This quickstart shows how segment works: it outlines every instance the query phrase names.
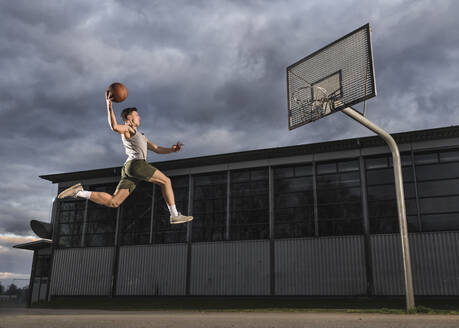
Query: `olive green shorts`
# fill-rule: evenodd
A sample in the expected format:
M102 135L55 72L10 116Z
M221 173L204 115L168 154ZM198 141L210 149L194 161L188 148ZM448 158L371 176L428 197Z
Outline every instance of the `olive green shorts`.
M129 194L135 189L137 184L141 181L148 181L153 175L157 169L153 166L149 164L143 159L135 159L127 162L124 165L121 172L121 179L116 189L116 190L123 189L129 189Z

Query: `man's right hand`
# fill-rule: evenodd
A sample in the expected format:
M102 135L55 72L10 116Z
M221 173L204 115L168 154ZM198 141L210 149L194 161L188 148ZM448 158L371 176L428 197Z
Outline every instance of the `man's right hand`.
M112 109L112 103L113 97L108 89L105 94L106 103L107 107L107 109Z

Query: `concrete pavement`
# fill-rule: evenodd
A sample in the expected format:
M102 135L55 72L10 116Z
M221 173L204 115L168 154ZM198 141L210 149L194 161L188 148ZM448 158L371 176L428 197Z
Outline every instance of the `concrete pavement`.
M368 327L375 328L403 327L410 328L459 328L459 315L417 315L335 313L280 312L208 312L186 311L117 311L83 310L26 309L10 308L0 308L0 328L45 327L49 328L82 327L88 328L97 327L122 328L120 327L139 328L161 327L188 328L200 327L205 328L228 328L232 327L269 328L285 327L294 328L298 327L307 328L352 328Z

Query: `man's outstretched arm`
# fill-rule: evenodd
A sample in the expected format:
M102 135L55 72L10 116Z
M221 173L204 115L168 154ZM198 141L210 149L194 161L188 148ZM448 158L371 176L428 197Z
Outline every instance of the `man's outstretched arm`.
M162 147L155 144L149 140L147 138L147 148L150 150L154 151L155 153L162 154L166 154L180 151L183 144L179 143L179 142L173 145L172 147L168 148Z
M130 125L126 124L122 124L122 125L118 124L112 107L112 97L109 91L107 89L106 94L106 102L107 108L108 122L111 129L116 132L120 134L123 134L127 132L134 133L135 133L135 131Z

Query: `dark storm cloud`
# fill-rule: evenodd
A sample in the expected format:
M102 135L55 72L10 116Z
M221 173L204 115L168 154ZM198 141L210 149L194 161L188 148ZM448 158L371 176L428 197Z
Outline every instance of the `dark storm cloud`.
M417 129L446 125L455 122L457 97L456 92L458 85L458 70L454 68L458 58L457 54L459 35L450 31L457 30L459 26L455 14L459 9L458 3L452 1L435 3L427 1L411 2L401 6L404 10L391 14L388 7L381 10L380 17L388 17L387 21L382 20L380 26L376 26L374 35L380 35L374 39L376 74L379 94L375 112L372 117L376 120L386 120L385 124L389 130ZM456 53L455 59L452 54Z
M0 154L2 162L0 204L0 234L30 235L28 221L33 218L49 220L51 203L57 187L38 178L39 175L120 166L125 158L119 136L108 128L103 93L110 82L121 81L127 85L130 95L124 103L114 105L118 118L122 107L137 106L142 118L142 129L151 140L162 146L169 146L178 139L186 144L180 153L160 156L150 152L149 161L155 161L339 139L372 134L340 112L294 131L287 131L286 67L301 58L368 22L372 23L378 97L368 101L368 118L392 132L454 124L458 112L459 60L459 24L455 15L459 10L457 1L407 1L181 1L12 1L0 0Z

